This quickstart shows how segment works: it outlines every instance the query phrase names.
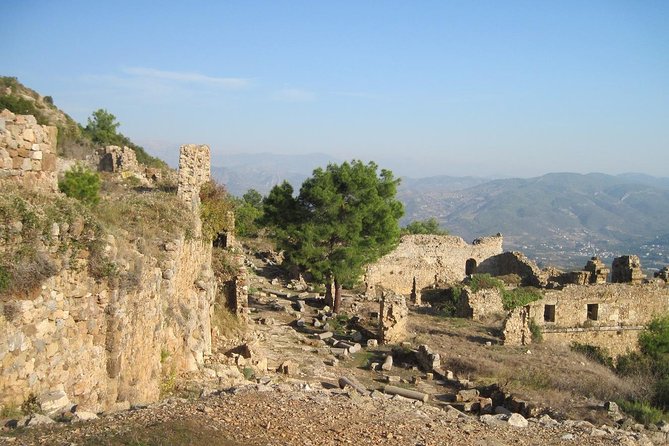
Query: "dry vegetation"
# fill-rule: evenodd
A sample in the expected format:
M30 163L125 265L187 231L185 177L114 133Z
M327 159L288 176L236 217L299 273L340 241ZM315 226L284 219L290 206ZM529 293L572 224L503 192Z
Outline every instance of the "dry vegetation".
M496 383L508 391L573 418L591 418L589 407L591 400L637 399L648 393L643 382L619 377L610 369L566 348L552 345L535 344L525 347L510 347L501 345L501 320L492 318L482 322L424 314L412 313L410 320L415 344L427 343L441 354L444 367L455 372L458 376L470 379L484 385Z

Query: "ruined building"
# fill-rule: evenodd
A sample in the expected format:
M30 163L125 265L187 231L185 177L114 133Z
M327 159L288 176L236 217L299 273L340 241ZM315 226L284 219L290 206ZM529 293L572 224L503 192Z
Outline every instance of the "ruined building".
M406 235L402 237L397 248L393 251L367 267L364 279L367 287L366 294L375 296L379 288L406 295L415 295L425 288L434 286L439 283L457 282L476 272L478 265L487 259L502 252L503 237L499 235L476 239L472 244L468 244L461 237L446 235Z
M543 341L551 344L570 345L574 343L586 344L604 348L614 357L637 349L638 334L655 318L665 315L669 310L669 287L665 281L657 280L641 283L643 276L638 258L634 256L625 256L614 259L612 269L615 283L602 282L606 270L598 259L594 258L586 264L585 271L589 275L586 283L572 283L564 285L561 289L543 290L543 298L529 304L521 310L510 313L506 320L505 335L505 345L522 345L530 342L530 324L534 324L541 333Z

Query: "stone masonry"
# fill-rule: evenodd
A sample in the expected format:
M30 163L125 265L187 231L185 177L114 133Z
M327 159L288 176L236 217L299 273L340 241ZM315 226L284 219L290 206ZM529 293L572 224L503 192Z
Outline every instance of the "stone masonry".
M35 117L28 115L16 115L5 109L0 112L0 181L5 179L16 182L27 188L48 192L58 191L56 168L57 127L37 124Z
M502 245L503 239L501 235L477 239L471 244L466 243L462 238L456 236L420 235L404 235L396 249L368 267L365 274L366 290L367 295L377 295L383 289L406 295L419 294L420 290L433 286L441 282L458 282L466 276L466 263L479 264L486 259L502 252Z
M560 290L545 290L543 298L528 305L530 319L541 331L544 342L556 344L569 345L574 342L606 348L613 357L638 349L637 342L639 331L645 328L654 318L664 315L669 308L669 285L659 281L641 286L630 283L609 283L589 285L568 285Z
M388 293L381 297L380 309L379 342L383 344L394 344L403 341L407 335L408 309L404 296L392 293Z
M128 147L122 147L111 145L100 149L100 155L99 170L101 171L117 173L122 172L127 172L140 173L142 169L141 169L136 157L135 151Z
M626 255L614 259L612 265L612 274L611 281L614 283L633 283L637 284L642 282L646 278L641 268L639 256L633 255Z
M199 209L200 200L199 195L201 186L210 180L210 148L206 145L201 145L189 144L181 146L180 151L178 189L177 193L180 198L191 205L192 209Z
M130 244L119 248L119 241L110 235L103 241L108 261L122 268L132 268L136 273L136 286L122 287L89 276L86 256L80 256L72 267L66 265L53 276L47 279L34 295L9 296L0 301L0 404L18 406L30 395L63 394L82 409L96 412L124 408L134 404L146 404L158 400L162 381L183 372L197 370L211 350L211 311L217 289L211 265L212 241L182 235L159 246L160 253L154 257L136 250ZM185 187L180 194L191 207L199 193L199 186L208 175L208 148L204 146L187 146L180 171L187 176L178 182ZM55 224L52 232L54 253L62 237L76 236L75 225ZM26 124L23 128L34 129L34 124Z

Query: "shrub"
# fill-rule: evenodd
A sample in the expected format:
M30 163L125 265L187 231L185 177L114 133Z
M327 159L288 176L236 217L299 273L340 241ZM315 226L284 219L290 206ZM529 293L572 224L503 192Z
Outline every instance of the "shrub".
M483 289L489 289L496 288L502 290L504 289L504 283L500 280L486 273L487 274L474 274L469 281L468 285L472 291L475 293Z
M664 416L662 411L645 402L629 401L622 400L617 402L619 406L624 412L633 417L640 423L645 424L655 424L662 420Z
M529 328L531 335L532 342L536 342L537 343L542 342L543 338L540 326L533 320L535 319L530 319L529 324Z
M5 267L1 265L0 266L0 293L9 288L10 284L11 277L9 273Z
M410 234L426 234L443 235L447 235L450 233L448 231L441 228L439 223L436 218L433 217L428 219L420 221L414 221L410 223L405 227L401 229L401 235Z
M41 413L41 406L36 397L33 393L30 393L26 400L22 403L21 408L21 412L25 415L31 415Z
M538 289L531 287L519 287L512 290L508 290L502 289L502 301L505 310L511 310L518 307L524 306L532 302L542 298L542 294Z
M587 358L593 361L597 362L610 368L613 368L613 360L609 353L607 349L600 347L587 344L583 344L574 342L571 346L572 350L582 354Z
M74 198L86 204L91 205L97 204L100 199L99 195L100 187L100 178L98 174L85 168L80 165L77 165L65 173L64 178L59 183L59 189L69 197Z
M231 225L230 217L233 209L233 205L231 200L224 187L218 184L214 181L210 181L201 188L200 194L201 204L202 233L205 238L212 240L219 234L226 231Z

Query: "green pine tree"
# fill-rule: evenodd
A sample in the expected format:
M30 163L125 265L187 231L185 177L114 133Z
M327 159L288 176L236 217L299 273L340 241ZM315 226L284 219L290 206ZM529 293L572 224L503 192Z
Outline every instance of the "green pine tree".
M316 169L311 177L304 181L297 197L293 197L293 189L287 182L275 187L264 201L264 222L271 226L280 248L284 250L287 261L311 273L316 280L326 281L326 297L336 313L340 307L342 285L351 286L362 275L364 267L389 252L397 245L400 233L398 222L403 213L403 206L395 197L399 182L389 170L382 170L378 175L376 163L371 162L367 164L355 160L338 165L332 163L325 169Z

